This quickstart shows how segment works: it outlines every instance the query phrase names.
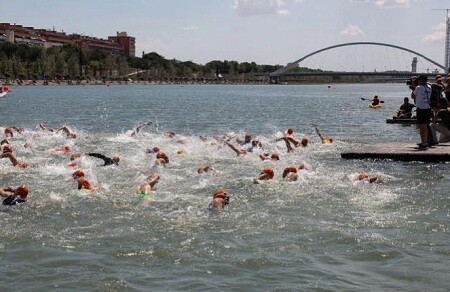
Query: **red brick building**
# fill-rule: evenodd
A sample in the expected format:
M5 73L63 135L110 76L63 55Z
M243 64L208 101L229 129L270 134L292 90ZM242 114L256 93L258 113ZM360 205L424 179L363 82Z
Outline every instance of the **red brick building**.
M63 32L58 32L54 30L38 29L31 27L25 27L20 25L5 23L0 23L0 42L19 43L30 45L41 45L46 48L54 46L60 46L66 44L75 44L84 49L95 49L107 52L124 54L128 56L135 56L135 38L127 35L127 32L117 32L117 36L109 36L108 39L104 39L93 37L85 36L78 34L67 34Z

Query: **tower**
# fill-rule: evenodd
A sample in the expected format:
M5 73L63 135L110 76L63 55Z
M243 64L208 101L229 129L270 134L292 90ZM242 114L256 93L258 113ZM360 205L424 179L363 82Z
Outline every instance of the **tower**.
M411 67L411 73L417 73L417 57L413 57L412 63L411 65L412 69Z
M449 71L450 69L450 20L449 13L450 9L446 9L446 25L445 44L445 61L444 65L446 69L447 72L445 73L450 73Z

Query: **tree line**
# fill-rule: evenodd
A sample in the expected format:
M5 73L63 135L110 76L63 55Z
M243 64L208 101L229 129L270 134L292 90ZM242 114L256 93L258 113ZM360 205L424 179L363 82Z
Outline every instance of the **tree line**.
M170 78L216 78L220 76L233 78L251 76L259 74L263 75L278 70L282 65L259 65L254 62L221 61L213 60L203 65L188 61L181 61L174 59L167 59L155 52L143 53L141 57L127 57L123 55L96 50L89 50L81 49L75 45L68 45L56 46L46 49L41 46L31 46L24 44L13 44L4 42L0 44L0 78L4 79L35 80L75 80L88 79L127 80L130 73L141 72L135 76L142 80L150 80ZM307 68L298 68L297 71L314 71Z

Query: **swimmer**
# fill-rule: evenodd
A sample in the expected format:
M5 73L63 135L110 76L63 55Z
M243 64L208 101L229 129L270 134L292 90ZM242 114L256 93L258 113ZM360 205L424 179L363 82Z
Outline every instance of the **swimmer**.
M295 147L297 147L301 145L305 148L308 144L308 139L304 137L299 141L294 139L294 130L291 128L289 128L286 132L284 137L276 139L276 141L281 141L281 140L285 141L285 143L287 148L287 152L289 153L294 151L293 147L292 147L291 143L294 144Z
M159 182L160 177L157 173L147 177L141 185L136 189L136 193L139 197L140 203L140 205L148 205L149 201L149 196L155 185Z
M2 143L2 153L0 156L0 158L9 158L9 159L13 165L14 166L21 168L27 168L28 166L28 164L26 163L22 163L18 161L17 157L13 154L12 150L12 146L8 143L3 142L6 140L3 140Z
M293 143L295 147L299 147L297 146L301 145L304 147L306 147L308 142L308 139L303 137L301 141L295 140L294 135L294 129L290 128L285 132L285 134L284 139L282 138L284 140L288 140L289 142Z
M154 124L152 123L154 122L149 122L151 121L147 122L138 126L133 130L132 131L129 135L132 137L137 136L140 131L141 130L146 126Z
M269 157L269 153L264 153L260 155L261 160L265 161L266 160L272 160L276 161L280 160L280 158L278 154L276 153L272 153Z
M155 166L161 165L165 166L169 163L169 159L166 153L159 151L156 156Z
M321 140L323 144L329 144L333 143L333 139L330 137L324 137L320 131L319 130L316 124L312 124L310 125L314 127L317 134Z
M182 149L181 149L177 151L176 154L178 156L182 156L186 154L186 151Z
M264 167L258 177L254 179L254 184L258 184L259 182L260 181L265 180L269 180L273 179L275 174L274 173L273 169L269 167Z
M54 149L54 151L64 153L62 154L67 154L71 152L72 150L72 148L70 146L66 145L62 146L60 146Z
M243 156L247 154L248 153L246 149L242 148L243 149L237 149L234 145L227 141L223 141L226 145L230 147L237 155L238 156Z
M224 208L225 206L229 204L230 198L226 191L225 190L220 188L214 193L212 202L209 204L208 209L209 210L220 210Z
M10 126L6 127L4 131L5 137L10 138L14 137L13 136L13 130L14 130L18 133L23 133L24 131L24 129L23 128L19 128L15 126Z
M297 181L298 177L297 170L297 168L293 166L289 166L284 169L283 174L282 176L284 180L291 181Z
M63 131L66 133L67 137L68 138L75 139L77 137L76 133L68 128L69 127L64 126L62 127L61 128L56 130L57 132L62 130Z
M236 138L236 142L238 142L242 146L246 144L250 144L252 139L252 136L249 134L245 134L244 136L244 140L239 139L241 138Z
M150 148L146 150L146 153L151 154L156 154L160 152L160 148L158 147L152 147L154 148Z
M3 139L0 143L0 148L1 146L2 153L12 152L12 146L8 140L7 139Z
M90 182L85 178L85 175L83 171L81 170L77 170L72 174L72 178L77 182L77 189L80 190L86 190L93 191L97 189L99 188L97 187L92 186Z
M258 146L262 146L261 143L257 140L252 140L252 136L249 134L245 134L244 139L244 140L237 138L236 141L237 142L241 145L242 149L246 151L247 152L252 152L254 147ZM256 142L253 142L254 141Z
M1 197L5 198L2 203L4 205L16 205L21 203L25 203L29 191L27 185L23 185L13 189L9 187L5 188L0 188L0 197Z
M304 163L302 163L299 167L298 169L301 170L310 171L310 168Z
M206 166L202 166L198 167L197 172L199 174L211 173L213 176L217 175L217 171L211 166L210 165Z
M60 127L62 128L56 129L57 130L48 127L41 123L40 122L39 127L43 130L48 131L53 133L55 132L64 131L66 134L67 138L70 138L75 139L77 136L75 132L71 130L66 126Z
M171 131L166 131L168 132L164 132L164 136L168 137L169 138L173 138L176 134L175 132Z
M382 183L383 181L381 177L379 176L370 176L365 172L363 171L358 174L357 179L358 180L357 185L362 185L370 183Z
M104 165L102 166L114 165L118 165L119 161L120 161L120 157L119 156L115 156L112 158L110 158L98 153L88 153L85 155L89 156L99 158L103 160L104 161Z

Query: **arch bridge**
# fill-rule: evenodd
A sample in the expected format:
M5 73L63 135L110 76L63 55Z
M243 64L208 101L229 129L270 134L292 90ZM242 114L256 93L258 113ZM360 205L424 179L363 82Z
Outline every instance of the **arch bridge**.
M349 43L346 43L330 46L313 52L293 62L288 64L288 65L273 72L269 74L271 78L275 78L280 77L287 74L286 72L291 69L297 67L299 63L308 58L312 56L328 50L334 49L340 47L360 45L372 45L389 47L405 51L411 53L415 54L421 57L431 63L444 70L444 72L448 72L448 68L427 57L422 54L404 47L399 46L386 43L374 42L353 42Z

